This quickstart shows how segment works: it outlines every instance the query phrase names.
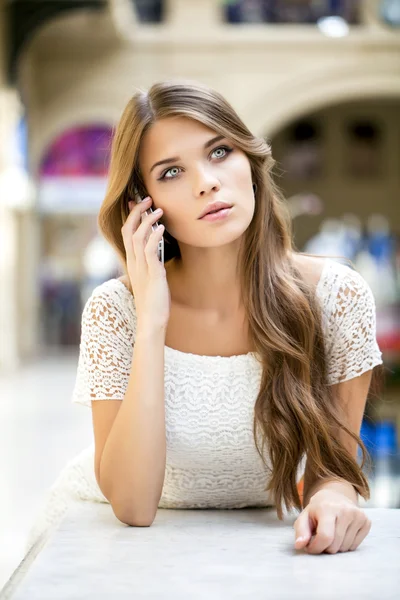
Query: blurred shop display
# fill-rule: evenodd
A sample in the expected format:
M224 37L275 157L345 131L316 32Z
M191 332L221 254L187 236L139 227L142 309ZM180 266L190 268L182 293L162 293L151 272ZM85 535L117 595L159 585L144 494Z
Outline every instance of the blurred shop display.
M400 0L381 0L379 4L379 13L384 23L389 25L393 27L400 27Z
M326 139L326 123L319 117L309 117L294 122L284 129L284 152L281 158L280 163L288 179L300 181L309 181L325 176L327 169L325 168L327 147L328 143ZM382 146L384 130L382 125L376 117L362 119L352 118L345 121L342 126L344 139L343 148L343 159L340 164L344 176L350 180L367 179L376 179L383 176L383 166L384 154Z
M86 247L83 253L83 264L84 276L81 294L82 305L84 305L91 294L95 287L110 279L121 275L121 266L117 256L110 244L100 234L96 234Z
M338 17L350 24L358 24L360 20L359 11L361 0L223 0L225 19L231 23L263 22L270 23L316 23L321 20L332 17ZM389 9L393 12L393 8Z
M38 209L41 231L40 293L41 303L40 319L42 343L44 347L65 346L75 346L79 344L81 315L84 304L94 287L117 273L116 261L111 247L107 250L99 239L97 228L97 215L106 189L112 133L112 129L107 125L89 125L75 128L62 133L50 146L41 164L38 191Z
M385 216L377 214L373 214L368 219L366 225L365 241L363 246L358 253L356 257L356 262L357 268L363 275L374 291L375 302L378 308L395 304L399 296L399 275L396 257L397 252L396 247L397 242L395 236L391 233L389 222Z
M296 122L288 127L286 133L285 155L283 157L281 163L282 167L287 173L288 177L300 180L309 180L321 176L323 169L323 154L324 154L322 129L318 122L312 119L305 119Z
M372 472L368 472L371 494L370 506L388 508L400 508L400 457L398 439L396 428L396 423L394 420L384 419L378 422L374 422L364 418L361 429L360 435L373 462L372 468ZM358 455L359 461L361 458L361 450L359 449Z
M49 348L68 346L75 346L79 344L80 332L80 318L81 308L80 287L79 282L74 279L57 280L56 276L57 268L53 261L50 260L42 265L41 288L41 339L42 346Z
M316 194L309 192L304 192L304 193L293 195L286 200L292 220L299 216L304 215L310 216L319 215L323 212L323 203L320 197Z
M309 240L304 247L303 251L308 253L320 255L323 254L342 255L353 260L356 253L361 249L361 240L362 234L360 221L355 215L345 214L342 219L332 218L325 218L321 223L318 233ZM338 260L338 262L346 262Z
M51 144L41 164L38 186L38 212L43 213L83 213L97 214L106 190L112 130L108 125L88 125L71 129L64 132Z
M42 233L41 237L42 245L42 253L39 271L40 301L40 319L42 344L47 347L75 345L79 343L80 330L81 296L81 270L79 251L84 242L82 238L83 230L80 223L75 219L65 218L43 217L41 225Z
M39 279L41 298L40 320L42 335L42 343L45 347L64 346L75 346L79 344L81 315L84 305L95 287L107 280L121 275L121 269L117 256L112 248L94 229L95 223L88 217L84 223L75 217L55 219L47 217L42 226L44 237Z
M355 120L347 125L346 136L346 145L345 145L347 157L344 163L345 167L345 174L355 178L364 177L371 178L375 178L382 175L382 135L381 126L371 120Z

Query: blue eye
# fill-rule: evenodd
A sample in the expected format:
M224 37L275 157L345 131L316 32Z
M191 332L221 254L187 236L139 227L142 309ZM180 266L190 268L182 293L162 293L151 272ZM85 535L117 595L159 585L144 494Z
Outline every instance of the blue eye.
M178 167L173 167L164 172L162 176L161 175L161 179L167 179L176 178L174 177L165 177L166 174L170 172L176 170L174 171L178 170Z
M211 153L213 154L218 151L224 150L224 153L221 157L221 155L218 157L216 158L220 158L224 157L227 152L227 148L222 146L217 148Z
M229 154L233 151L233 149L227 146L221 146L216 148L211 152L211 156L212 155L218 151L223 151L222 155L216 157L218 160L223 159ZM163 172L159 180L165 180L172 179L176 178L176 175L166 177L167 174L173 171L178 171L179 173L180 167L172 167L167 170Z
M213 154L218 151L223 150L224 152L224 153L216 158L220 159L223 159L233 151L233 148L231 148L227 146L221 146L219 147L214 149L211 154Z

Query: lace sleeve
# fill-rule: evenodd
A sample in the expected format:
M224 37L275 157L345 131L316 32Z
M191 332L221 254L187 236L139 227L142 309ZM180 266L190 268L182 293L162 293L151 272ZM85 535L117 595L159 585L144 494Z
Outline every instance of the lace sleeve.
M382 363L382 355L376 339L376 309L374 297L371 288L360 274L349 267L340 264L335 283L329 322L327 355L328 361L328 385L342 382L356 377Z
M72 402L91 407L91 400L123 400L130 374L133 351L133 330L129 313L121 302L119 294L103 285L96 288L86 303L82 313L80 350L75 385L72 396Z

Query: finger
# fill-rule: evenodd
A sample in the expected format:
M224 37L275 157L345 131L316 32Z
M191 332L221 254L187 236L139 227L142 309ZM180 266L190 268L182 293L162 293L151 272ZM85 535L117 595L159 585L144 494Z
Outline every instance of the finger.
M135 258L133 251L132 240L132 236L139 226L141 218L141 214L150 207L152 202L151 198L147 198L142 202L138 204L132 200L128 204L130 209L130 213L121 229L121 232L124 244L127 260L133 261Z
M158 223L159 219L161 218L163 213L162 209L157 209L147 215L147 214L142 215L142 223L144 223L143 227L145 228L144 237L144 245L145 247L152 233L152 231L156 230ZM155 219L151 218L151 220L146 220L150 217L153 217L153 214L156 218Z
M348 549L350 551L354 551L361 543L369 533L372 525L371 521L367 518L365 524L360 528L355 537L354 540Z
M355 514L352 518L348 529L339 548L340 552L348 551L355 539L359 531L366 525L368 520L367 515L355 506Z
M157 210L144 217L142 222L132 237L133 248L135 254L137 267L138 269L147 268L147 260L144 252L149 238L153 231L152 226L162 215L162 209L157 209Z
M157 220L160 219L163 213L162 209L158 208L157 209L151 210L147 209L147 212L141 213L141 222L137 230L137 237L142 239L143 241L147 241L148 237L150 234Z
M321 508L317 508L315 518L317 522L317 526L315 536L306 549L310 554L320 554L333 543L335 536L336 514L334 510L329 510Z
M295 532L295 549L301 549L305 547L309 542L312 536L313 530L313 525L311 520L309 516L309 512L306 507L297 519L294 526Z
M132 233L133 229L137 229L140 224L142 215L147 210L152 206L152 198L146 197L143 201L139 202L132 200L128 201L128 206L130 210L129 214L124 225L127 225L127 227Z
M325 549L325 553L334 554L341 550L340 549L345 539L350 535L351 535L350 531L354 532L353 533L353 537L351 539L352 542L355 534L359 527L359 521L354 530L354 518L350 515L337 515L336 522L335 531L335 535L333 543Z
M158 256L158 245L162 237L165 227L160 224L150 235L149 240L145 248L145 254L148 266L149 272L156 274L160 272L161 261Z
M348 550L354 541L357 534L361 527L360 523L361 522L358 521L350 523L345 535L341 541L339 545L335 550L335 552L344 552Z

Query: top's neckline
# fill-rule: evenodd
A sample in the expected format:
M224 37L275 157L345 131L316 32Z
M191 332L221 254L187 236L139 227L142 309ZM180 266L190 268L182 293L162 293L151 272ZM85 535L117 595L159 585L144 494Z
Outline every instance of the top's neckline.
M242 360L246 361L251 360L251 361L256 360L258 363L257 353L252 351L248 353L228 356L214 355L201 355L188 352L184 352L166 345L164 345L166 351L171 355L190 358L194 358L197 360L219 360L220 362L225 361L237 361ZM315 289L315 293L318 294L324 282L326 273L332 260L328 258L326 258L317 284ZM126 293L134 300L134 296L121 280L117 278L113 278L108 281L115 281L122 286Z

